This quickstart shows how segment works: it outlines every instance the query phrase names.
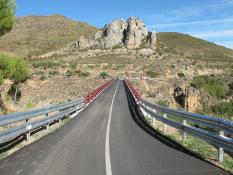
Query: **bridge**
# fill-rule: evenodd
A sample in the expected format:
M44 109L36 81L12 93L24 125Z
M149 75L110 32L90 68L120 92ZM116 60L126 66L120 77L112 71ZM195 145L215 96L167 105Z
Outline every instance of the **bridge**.
M202 159L171 140L165 137L150 126L143 119L146 114L152 118L154 124L157 120L164 122L164 130L167 124L183 131L184 140L187 133L204 140L214 145L219 148L219 161L223 161L224 150L233 152L233 141L230 137L226 137L224 133L233 133L233 126L232 122L208 116L204 116L171 109L156 105L146 100L142 99L136 89L131 85L129 81L117 80L111 80L86 96L85 98L63 104L55 105L45 108L0 116L0 127L21 121L21 124L12 128L0 132L0 143L4 143L21 136L30 141L32 132L44 129L49 130L53 122L59 122L65 118L72 118L70 121L57 130L26 146L11 155L0 161L0 175L79 175L167 175L225 175L229 173ZM186 124L188 120L213 128L218 131L218 134ZM180 123L169 120L167 116L172 114L179 117L184 121ZM45 116L37 120L32 119L38 116Z

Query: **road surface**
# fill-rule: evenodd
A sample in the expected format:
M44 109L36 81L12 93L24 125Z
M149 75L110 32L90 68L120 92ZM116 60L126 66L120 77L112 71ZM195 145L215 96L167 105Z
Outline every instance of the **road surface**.
M112 85L101 94L93 103L70 122L60 128L56 131L29 145L23 148L5 159L0 161L0 175L222 175L229 174L213 165L186 153L176 145L167 141L160 135L142 127L142 123L137 121L138 116L134 112L128 103L123 81L115 81Z

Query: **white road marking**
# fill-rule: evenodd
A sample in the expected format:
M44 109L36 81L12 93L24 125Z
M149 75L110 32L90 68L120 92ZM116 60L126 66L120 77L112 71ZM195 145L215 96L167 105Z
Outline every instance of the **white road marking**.
M113 105L115 98L119 85L119 80L117 86L117 87L114 94L111 105L110 110L108 121L106 133L105 151L105 155L106 169L106 175L112 175L111 165L110 154L109 141L110 125L112 114Z

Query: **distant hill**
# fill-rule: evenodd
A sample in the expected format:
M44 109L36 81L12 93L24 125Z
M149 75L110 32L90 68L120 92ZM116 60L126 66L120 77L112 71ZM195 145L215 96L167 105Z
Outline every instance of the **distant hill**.
M189 35L179 33L169 32L166 32L162 33L158 33L157 37L159 41L165 44L171 52L174 52L179 53L187 57L189 57L195 59L209 60L216 61L233 61L233 50L231 49L226 48L204 40L193 37Z
M81 35L87 38L92 38L96 34L97 28L81 22L71 20L63 16L59 15L54 15L50 16L35 16L17 17L15 20L15 24L13 30L7 34L0 38L0 51L7 52L12 53L10 54L18 55L26 57L30 57L32 55L37 55L54 49L63 47L67 44L78 39Z

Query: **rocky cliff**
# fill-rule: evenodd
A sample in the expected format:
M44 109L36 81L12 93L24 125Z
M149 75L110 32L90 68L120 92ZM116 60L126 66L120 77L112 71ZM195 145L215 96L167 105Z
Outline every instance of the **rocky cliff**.
M113 21L109 24L105 25L103 29L97 32L95 36L95 40L91 41L86 39L82 37L77 41L76 46L75 44L76 49L82 49L99 48L103 49L116 48L126 48L130 49L145 48L150 48L155 49L156 47L156 34L153 30L153 32L148 31L148 30L142 20L136 17L130 17L126 22L124 19L116 20Z

